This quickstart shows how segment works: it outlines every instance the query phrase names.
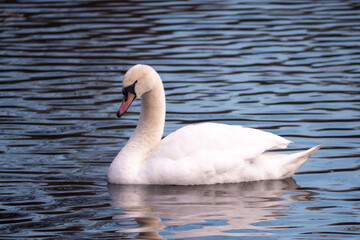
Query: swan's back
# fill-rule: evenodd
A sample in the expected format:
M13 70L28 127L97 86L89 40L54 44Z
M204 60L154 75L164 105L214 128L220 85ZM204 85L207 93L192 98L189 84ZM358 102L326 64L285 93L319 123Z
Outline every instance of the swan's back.
M243 127L239 125L230 125L215 123L203 123L201 124L188 125L172 133L163 139L151 155L151 157L158 158L167 158L176 161L200 151L218 151L224 154L230 150L239 152L244 159L249 159L255 157L266 150L272 149L285 148L290 141L274 134L255 129ZM194 159L194 161L198 161L201 159Z

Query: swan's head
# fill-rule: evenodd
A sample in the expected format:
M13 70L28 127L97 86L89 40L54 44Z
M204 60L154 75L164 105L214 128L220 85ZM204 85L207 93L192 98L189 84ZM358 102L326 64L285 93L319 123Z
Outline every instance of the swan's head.
M129 69L126 73L122 82L123 88L122 92L124 96L121 106L117 112L117 116L120 117L127 111L131 104L135 99L139 98L143 95L152 90L156 81L155 79L159 77L156 71L152 67L145 65L138 64Z

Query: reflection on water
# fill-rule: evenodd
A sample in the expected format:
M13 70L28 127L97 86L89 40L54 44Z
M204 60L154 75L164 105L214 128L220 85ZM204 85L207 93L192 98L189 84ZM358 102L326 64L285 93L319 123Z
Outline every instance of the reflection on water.
M0 3L0 239L113 239L139 237L145 234L166 238L201 236L205 239L217 236L270 239L358 239L360 232L359 220L360 76L360 4L358 0L313 1L239 0L210 1L194 0L162 1L134 0L77 0L5 0ZM292 180L202 187L159 187L109 186L110 198L107 187L106 174L108 166L131 134L137 123L140 101L135 102L127 115L119 121L115 115L121 100L121 80L125 71L137 62L152 65L163 77L167 100L167 117L165 135L189 123L212 121L242 125L269 131L285 137L294 142L287 151L299 151L325 142L325 147L305 163L294 177L298 186Z
M314 194L309 191L297 190L296 180L292 179L219 185L193 186L154 186L118 185L108 184L108 190L113 201L113 205L124 210L121 215L114 216L115 219L122 219L124 223L119 226L119 232L132 232L139 233L138 237L166 238L174 238L220 236L255 236L272 235L271 230L278 226L267 225L266 221L272 221L288 215L287 204L296 201L309 201L308 197ZM281 228L291 228L296 226L286 225Z

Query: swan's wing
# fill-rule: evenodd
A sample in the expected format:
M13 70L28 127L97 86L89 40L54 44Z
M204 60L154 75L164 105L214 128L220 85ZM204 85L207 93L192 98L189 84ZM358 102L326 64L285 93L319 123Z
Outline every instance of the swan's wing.
M151 155L151 158L163 158L176 161L190 156L200 152L206 151L210 153L219 152L223 154L227 154L230 152L236 152L236 155L244 160L251 160L267 150L282 148L285 148L291 142L277 135L259 130L250 128L246 128L239 125L230 125L214 123L204 123L202 124L188 125L172 133L163 139Z
M223 124L208 123L204 124L192 125L184 127L164 138L150 155L144 163L139 173L139 183L164 184L178 184L182 185L203 184L208 184L257 180L264 179L262 168L255 160L260 154L269 149L284 148L290 141L276 135L262 131L238 126L232 126Z

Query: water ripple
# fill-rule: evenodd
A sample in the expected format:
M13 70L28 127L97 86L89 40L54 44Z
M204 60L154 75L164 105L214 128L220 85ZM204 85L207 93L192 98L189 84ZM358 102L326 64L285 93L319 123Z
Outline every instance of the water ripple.
M240 0L203 2L198 0L160 1L134 0L125 1L69 0L51 1L26 0L0 2L0 55L0 159L1 205L0 238L42 239L123 238L184 238L197 236L205 238L240 237L259 236L263 239L318 238L341 238L356 239L360 233L358 223L359 168L360 52L360 22L358 1L260 1ZM163 78L167 100L167 117L165 136L185 124L212 121L242 125L270 131L288 138L296 143L286 151L292 152L325 142L325 147L305 164L292 180L192 188L106 186L106 168L131 134L137 123L140 104L136 101L124 119L118 120L115 115L121 100L121 80L125 71L137 62L153 65Z

